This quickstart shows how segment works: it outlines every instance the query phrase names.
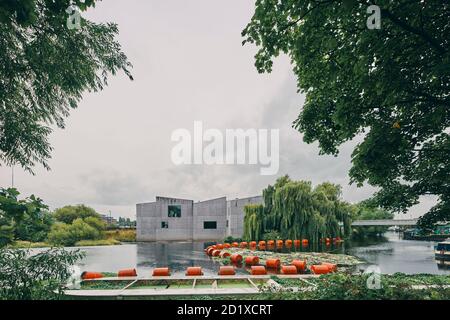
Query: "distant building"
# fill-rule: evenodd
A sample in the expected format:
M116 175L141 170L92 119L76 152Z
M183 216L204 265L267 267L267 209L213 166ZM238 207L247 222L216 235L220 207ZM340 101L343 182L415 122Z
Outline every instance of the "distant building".
M113 225L117 224L117 220L114 218L108 215L104 215L102 214L100 215L102 220L109 225Z
M156 202L136 204L136 224L137 232L136 236L138 241L179 240L219 240L229 236L238 237L242 237L243 232L244 206L248 204L262 204L262 196L257 196L242 199L228 200L224 197L200 202L195 202L192 200L162 197L156 197Z

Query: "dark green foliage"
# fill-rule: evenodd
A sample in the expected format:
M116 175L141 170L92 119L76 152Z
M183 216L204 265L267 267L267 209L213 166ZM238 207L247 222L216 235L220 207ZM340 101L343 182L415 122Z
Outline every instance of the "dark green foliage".
M311 183L304 181L293 181L286 175L277 180L274 186L269 186L263 191L264 205L249 205L245 207L244 228L244 240L261 240L267 237L268 232L276 232L278 237L286 239L307 239L313 243L318 243L320 238L343 236L348 236L351 232L350 205L340 200L341 196L341 186L328 183L324 183L312 188ZM344 226L342 231L339 222Z
M225 243L230 243L230 244L234 242L238 242L238 243L242 242L242 238L236 238L231 236L227 236L223 241Z
M293 70L297 77L299 91L307 95L305 104L294 124L294 128L300 131L307 143L318 142L322 154L337 154L339 146L361 134L363 138L352 153L351 181L360 185L366 182L379 188L375 198L378 204L389 210L404 212L410 207L418 203L420 195L433 195L438 197L438 203L418 223L423 228L431 228L436 221L450 221L450 135L450 13L448 1L366 1L346 1L347 5L343 5L341 1L291 0L257 0L255 12L251 20L242 33L245 42L256 44L259 49L255 65L259 72L272 72L272 59L282 53L288 54L293 64ZM370 4L377 4L381 9L381 30L369 30L366 25L369 15L365 12Z
M47 162L52 149L48 141L53 125L64 129L64 121L71 109L76 108L84 92L102 90L107 83L108 76L122 70L131 77L129 72L130 64L115 38L118 33L117 25L110 23L97 24L82 18L81 29L68 29L67 24L69 0L54 1L42 0L24 0L14 1L8 0L0 2L0 160L8 165L18 164L29 172L37 162L48 168ZM73 2L83 10L94 5L94 0L84 1L77 0Z
M47 207L40 198L38 198L33 195L25 199L19 200L18 197L20 193L14 188L4 189L0 188L0 247L4 246L15 240L34 241L41 241L45 239L52 223L52 216L46 211Z
M54 217L57 222L51 227L51 231L48 235L48 241L54 245L71 246L75 245L78 241L85 240L99 240L102 236L102 231L106 229L106 225L97 212L93 209L84 205L77 205L73 206L67 206L55 210Z
M90 217L92 217L100 219L100 216L94 209L82 204L78 205L70 205L59 208L54 211L54 217L57 221L69 224L75 220L81 218L79 219L84 219Z
M60 298L66 282L71 275L71 267L84 256L78 251L69 251L61 249L52 249L32 256L29 250L14 250L0 249L0 300L39 300L56 299Z

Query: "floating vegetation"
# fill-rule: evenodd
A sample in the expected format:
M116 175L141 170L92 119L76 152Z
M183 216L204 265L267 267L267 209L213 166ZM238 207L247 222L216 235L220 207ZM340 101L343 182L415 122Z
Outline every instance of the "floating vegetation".
M309 266L324 263L331 263L336 264L340 272L350 267L353 267L364 262L353 256L343 254L339 254L320 252L298 252L282 253L271 251L258 251L240 248L229 248L223 250L231 253L238 253L244 257L249 256L259 256L259 264L265 264L267 259L276 258L280 259L281 265L290 265L293 260L305 260L308 267ZM223 258L219 257L213 257L213 259L222 263L223 264L229 264L230 262L228 257Z

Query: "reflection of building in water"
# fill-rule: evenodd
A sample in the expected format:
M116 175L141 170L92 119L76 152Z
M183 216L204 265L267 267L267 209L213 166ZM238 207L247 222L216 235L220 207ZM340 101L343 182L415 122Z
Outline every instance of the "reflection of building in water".
M158 241L160 242L141 242L136 245L137 251L137 267L141 270L149 269L149 273L154 267L170 267L171 272L183 274L188 266L199 266L203 268L204 272L209 273L212 269L214 274L218 268L220 263L213 260L204 254L204 248L205 248L212 243L195 241L183 242L178 241L174 242Z
M161 197L156 197L156 202L136 204L137 228L137 241L144 241L173 240L217 240L222 239L227 236L241 237L243 232L244 206L248 204L258 204L262 203L262 196L256 196L247 198L231 200L227 201L226 197L219 198L200 202L195 202L191 200Z

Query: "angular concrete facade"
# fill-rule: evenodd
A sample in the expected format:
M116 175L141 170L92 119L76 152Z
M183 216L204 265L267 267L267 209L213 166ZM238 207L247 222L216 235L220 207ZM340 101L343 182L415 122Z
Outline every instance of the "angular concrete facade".
M244 206L248 204L257 204L262 203L262 196L256 196L242 199L238 199L227 201L226 197L219 198L200 202L195 202L191 200L162 197L156 197L156 202L136 204L137 228L137 241L205 240L220 240L228 236L241 237L243 232Z

